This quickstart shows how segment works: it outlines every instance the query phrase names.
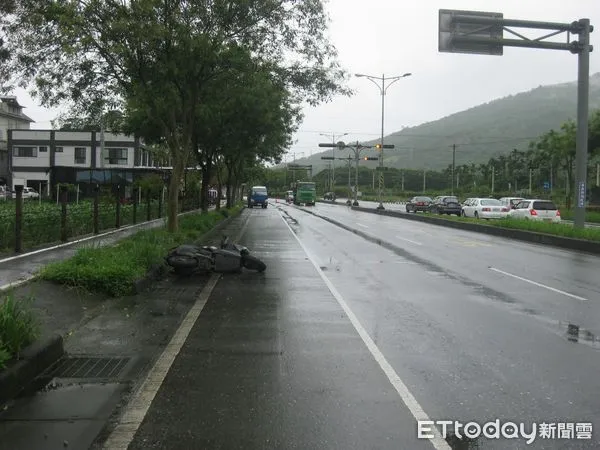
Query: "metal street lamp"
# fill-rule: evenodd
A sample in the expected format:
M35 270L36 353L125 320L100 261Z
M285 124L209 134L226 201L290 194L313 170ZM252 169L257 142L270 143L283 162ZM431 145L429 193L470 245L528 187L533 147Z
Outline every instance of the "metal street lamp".
M385 74L380 77L362 74L355 74L356 77L362 78L362 77L366 78L375 84L379 89L382 97L381 120L381 144L380 167L382 171L380 174L379 183L379 204L377 209L384 209L382 202L383 169L383 160L384 138L384 115L385 103L384 101L387 90L392 84L401 79L413 75L410 73L406 73L399 76L385 78ZM380 81L381 85L377 82ZM388 83L386 86L386 80Z
M335 192L335 159L331 163L330 182L330 186L331 192ZM338 139L349 134L350 133L344 133L340 135L333 133L330 134L320 133L320 136L328 137L332 137L332 143L336 145L337 139ZM332 156L335 158L335 147L332 147Z

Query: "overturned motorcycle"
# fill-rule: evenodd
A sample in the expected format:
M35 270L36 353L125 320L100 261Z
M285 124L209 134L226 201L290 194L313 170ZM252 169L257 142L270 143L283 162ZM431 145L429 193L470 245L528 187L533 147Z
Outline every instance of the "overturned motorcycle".
M173 268L175 273L182 275L190 275L197 272L214 272L221 273L241 271L242 267L251 270L262 272L267 269L265 263L250 254L248 248L229 242L228 236L224 236L221 242L220 248L213 246L200 246L188 244L184 244L171 249L165 260L167 264Z

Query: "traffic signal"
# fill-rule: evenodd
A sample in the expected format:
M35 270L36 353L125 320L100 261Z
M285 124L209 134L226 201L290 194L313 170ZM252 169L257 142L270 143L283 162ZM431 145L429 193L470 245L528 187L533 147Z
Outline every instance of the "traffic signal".
M381 150L382 146L381 144L376 144L376 146L375 146L377 150Z
M382 144L376 144L375 146L377 150L381 150L382 148L382 147L387 149L390 148L395 148L395 145L393 144L386 144L382 146Z
M379 160L379 158L377 157L365 157L363 158L366 162L367 161Z
M333 160L336 158L332 157L321 157L322 160Z

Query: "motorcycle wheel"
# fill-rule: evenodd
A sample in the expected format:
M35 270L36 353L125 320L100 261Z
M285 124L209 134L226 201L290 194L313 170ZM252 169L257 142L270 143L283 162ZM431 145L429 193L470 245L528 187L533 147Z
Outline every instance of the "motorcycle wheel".
M266 268L266 264L257 258L251 255L248 255L243 257L242 263L244 267L250 270L254 270L259 272L263 272Z
M193 269L197 267L200 262L195 258L187 256L175 255L167 258L167 263L176 269Z

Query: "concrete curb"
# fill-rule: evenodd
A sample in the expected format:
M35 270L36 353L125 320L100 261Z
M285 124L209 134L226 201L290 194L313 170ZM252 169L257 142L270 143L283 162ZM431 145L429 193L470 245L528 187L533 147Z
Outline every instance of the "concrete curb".
M24 350L21 354L21 359L1 372L0 373L0 405L14 398L41 373L57 361L64 355L63 338L59 334L42 341L35 342Z
M525 230L504 228L488 225L447 220L441 218L414 214L409 214L397 211L383 210L378 210L361 207L352 207L353 210L394 217L458 229L502 237L538 244L573 250L595 254L600 254L600 242L559 236Z
M167 266L165 264L161 264L155 266L142 278L134 282L134 286L135 294L139 294L144 292L151 288L153 284L163 278L168 272ZM240 208L240 210L232 215L227 217L223 220L219 221L214 227L195 241L200 243L214 237L214 234L220 231L228 225L234 219L241 215L245 208Z

